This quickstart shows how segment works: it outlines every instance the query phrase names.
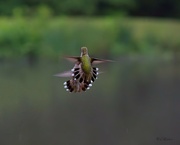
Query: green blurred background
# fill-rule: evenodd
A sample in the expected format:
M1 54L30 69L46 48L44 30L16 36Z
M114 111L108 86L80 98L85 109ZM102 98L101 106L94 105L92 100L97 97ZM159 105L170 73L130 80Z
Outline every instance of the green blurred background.
M174 145L180 144L180 115L179 111L180 93L180 22L180 0L174 0L69 0L1 0L0 3L0 145L118 145L122 144L127 145L157 145L161 144ZM80 47L88 46L90 56L108 59L117 60L113 63L109 63L98 66L105 73L101 74L91 89L84 93L80 93L72 94L65 91L63 87L63 82L67 80L66 78L56 78L52 76L56 73L71 69L73 65L63 59L63 56L80 55Z

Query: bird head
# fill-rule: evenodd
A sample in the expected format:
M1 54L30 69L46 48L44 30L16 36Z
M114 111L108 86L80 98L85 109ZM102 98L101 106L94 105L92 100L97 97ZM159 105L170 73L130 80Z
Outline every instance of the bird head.
M87 47L81 47L81 56L86 55L88 55L88 51Z

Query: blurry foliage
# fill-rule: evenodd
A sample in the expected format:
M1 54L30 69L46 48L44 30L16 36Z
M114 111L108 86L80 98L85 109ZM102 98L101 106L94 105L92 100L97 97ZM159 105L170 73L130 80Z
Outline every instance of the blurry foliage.
M132 27L127 25L123 25L121 24L118 29L119 30L117 36L114 47L113 48L113 52L111 52L115 55L120 55L118 54L124 55L128 55L126 54L132 53L136 51L136 48L134 43L133 32Z
M22 8L24 12L23 14L27 16L30 16L35 15L37 9L43 5L48 6L52 11L53 15L59 15L80 16L105 15L120 15L141 16L166 17L180 18L180 4L179 0L145 0L147 1L141 0L8 0L4 1L0 1L0 15L6 15L10 16L14 13L14 9L21 8Z
M4 18L4 17L0 19L0 58L8 58L27 57L30 59L37 57L50 57L55 59L63 54L74 55L79 55L79 51L80 47L84 46L88 47L91 54L101 55L109 57L108 56L112 55L117 57L121 55L130 55L139 54L154 55L171 54L175 52L179 52L178 46L180 45L180 26L178 21L153 20L149 21L146 19L128 19L96 18L74 18L60 17L52 18L51 15L52 14L47 7L42 6L35 18L31 18L23 17L20 9L17 9L14 13L14 18Z

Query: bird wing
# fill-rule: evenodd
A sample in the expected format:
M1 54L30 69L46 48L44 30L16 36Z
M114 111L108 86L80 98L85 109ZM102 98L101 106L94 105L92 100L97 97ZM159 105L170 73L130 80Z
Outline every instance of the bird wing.
M115 62L112 60L108 60L95 58L91 58L91 63L96 64L107 62Z
M80 62L80 57L76 56L65 56L65 60L66 59L71 62L76 63L76 62Z
M72 71L68 71L60 73L54 75L54 76L59 77L71 77L72 75Z

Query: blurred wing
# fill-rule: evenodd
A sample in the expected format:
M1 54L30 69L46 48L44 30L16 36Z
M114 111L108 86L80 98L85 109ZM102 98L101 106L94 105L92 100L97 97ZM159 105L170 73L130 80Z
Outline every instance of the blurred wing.
M115 61L102 59L95 58L91 58L91 63L96 64L107 62L113 62Z
M64 58L71 62L76 63L78 61L80 61L80 57L74 56L67 56Z
M53 76L60 77L71 77L72 76L72 72L71 71L67 71L62 73L56 74Z

